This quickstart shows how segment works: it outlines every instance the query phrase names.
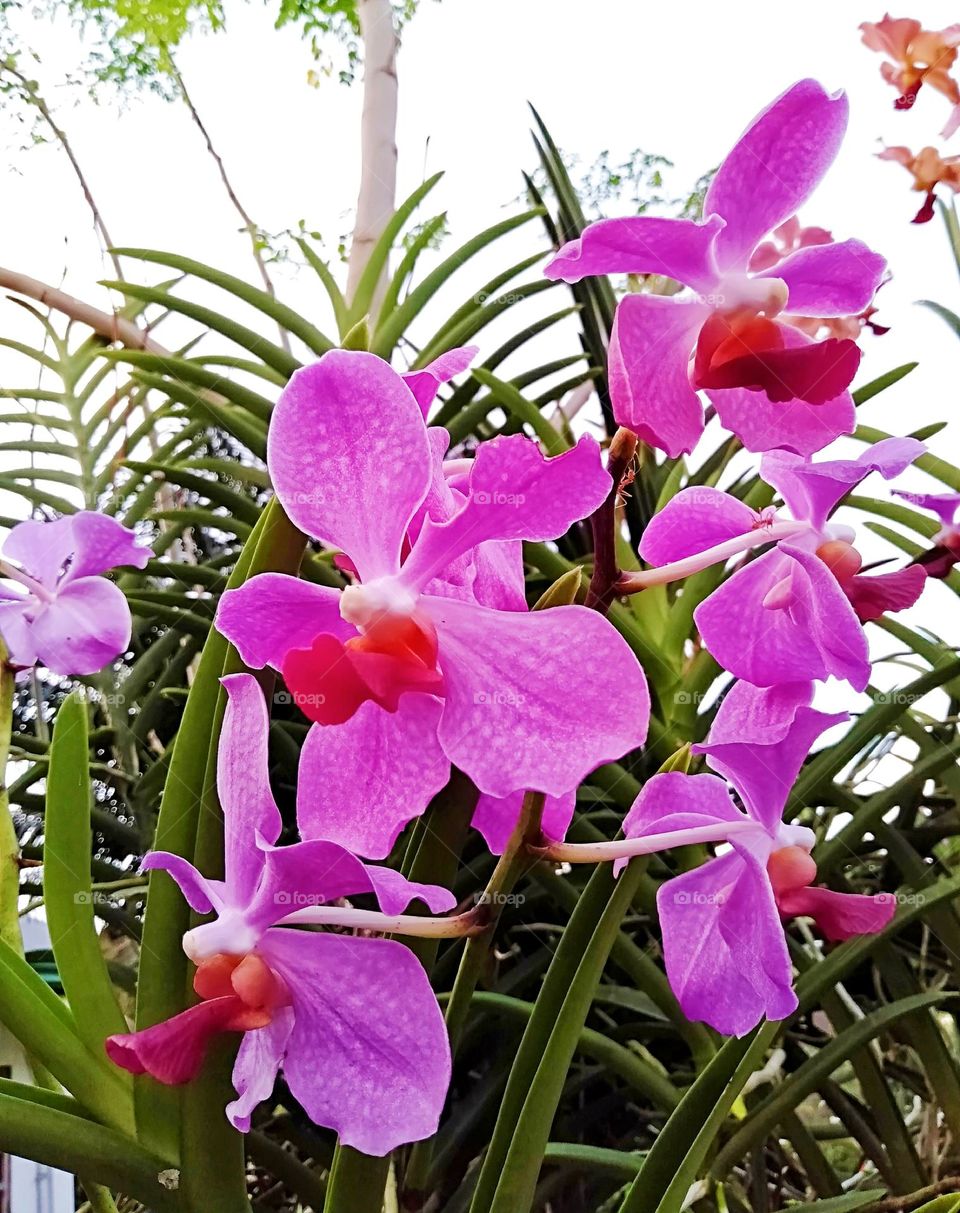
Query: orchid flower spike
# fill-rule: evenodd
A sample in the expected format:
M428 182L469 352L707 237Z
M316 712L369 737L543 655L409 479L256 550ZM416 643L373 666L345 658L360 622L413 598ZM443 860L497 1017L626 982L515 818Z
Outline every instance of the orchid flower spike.
M293 522L309 535L342 552L355 581L342 591L277 574L263 574L221 597L216 624L250 667L272 666L281 672L295 700L314 723L303 748L302 774L315 780L316 794L298 813L301 836L333 839L359 855L387 856L401 829L445 785L453 763L488 796L503 799L526 787L563 798L595 767L643 744L650 713L645 677L631 649L603 616L576 604L528 613L524 597L520 541L554 539L601 504L611 487L596 442L588 436L557 458L545 459L535 443L520 435L485 441L465 470L443 467L447 432L427 427L410 389L386 363L369 353L333 351L294 375L275 407L268 440L268 466L279 500ZM338 785L352 788L347 807L324 774L332 768L339 772Z
M13 527L3 545L3 557L0 561L0 630L8 649L8 660L14 667L29 668L39 661L53 673L64 676L93 674L103 668L128 646L131 634L131 613L123 591L100 575L123 565L143 569L152 555L150 548L137 544L135 533L108 516L92 511L80 511L53 521L24 521Z
M450 910L455 900L445 888L408 882L399 872L364 865L341 846L321 840L276 847L282 821L269 787L267 757L268 715L262 692L252 675L238 674L222 679L229 697L218 752L217 786L224 817L224 880L207 879L182 857L160 851L146 856L143 869L167 871L195 912L216 916L184 935L184 950L196 966L194 989L200 1001L175 1017L137 1032L109 1037L105 1046L113 1062L134 1073L147 1073L164 1084L186 1083L199 1072L209 1040L223 1031L243 1034L232 1077L238 1097L226 1107L227 1118L240 1132L248 1131L253 1109L271 1094L279 1069L312 1121L335 1130L343 1143L369 1154L384 1155L396 1146L434 1134L450 1079L450 1055L444 1022L424 970L408 948L389 939L295 928L302 924L439 935L454 921L405 916L400 912L415 898L435 912ZM372 893L383 914L339 906L340 898ZM299 787L300 797L312 795L309 776Z
M936 514L941 524L940 528L933 536L934 547L917 557L916 563L922 567L929 578L945 579L960 560L960 521L957 517L960 506L960 493L920 494L906 491L894 490L894 494L922 509L928 510Z
M731 850L660 885L657 900L668 979L688 1019L705 1021L721 1033L743 1036L763 1018L783 1019L795 1010L798 1001L792 987L792 969L781 919L811 917L828 940L882 930L894 913L896 902L892 895L843 894L812 886L818 869L810 854L815 839L811 829L781 821L788 796L811 745L824 730L847 719L846 713L826 714L811 707L811 684L788 684L762 690L739 681L724 698L705 744L692 747L719 775L656 774L645 785L623 823L624 841L605 845L617 849L615 868L619 872L632 856L707 841L730 842ZM738 792L743 808L734 803L725 780Z
M680 491L651 521L640 540L640 554L654 569L622 577L620 585L627 592L690 574L771 541L775 547L735 572L695 609L694 618L707 649L728 672L757 686L824 679L831 675L848 681L857 691L866 688L870 674L868 646L855 606L868 618L913 604L922 592L926 577L918 566L873 576L860 576L861 558L852 544L853 530L827 521L832 511L849 490L874 471L889 479L899 474L926 449L913 438L890 438L873 445L856 458L813 463L788 452L770 452L761 459L760 477L779 491L792 516L787 519L771 508L758 513L732 495L712 488L692 487Z
M692 450L704 429L703 412L697 391L705 390L720 419L752 452L781 448L808 456L854 428L854 407L847 389L857 369L861 352L850 339L815 342L787 320L792 316L838 317L858 314L869 305L884 273L885 261L858 240L804 246L771 267L751 270L749 264L765 237L792 215L812 193L837 155L847 122L846 96L829 94L814 80L803 80L786 91L756 118L718 169L707 192L701 221L640 216L601 220L559 250L544 272L549 278L575 282L589 275L615 273L664 275L688 288L676 295L628 294L618 305L609 348L609 380L615 420L672 457Z

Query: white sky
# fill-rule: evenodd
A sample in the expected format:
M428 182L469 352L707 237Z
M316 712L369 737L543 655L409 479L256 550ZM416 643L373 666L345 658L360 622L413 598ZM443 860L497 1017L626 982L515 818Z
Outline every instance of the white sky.
M520 170L534 166L526 101L534 102L562 148L590 162L603 148L623 157L636 147L666 155L677 164L670 183L678 195L721 159L754 114L793 81L808 74L850 93L852 116L842 155L801 219L830 228L838 239L855 235L886 255L895 278L882 292L881 321L893 327L888 336L865 339L860 383L912 359L920 369L862 410L862 421L900 433L956 415L960 343L942 321L913 302L928 296L960 312L956 271L939 218L924 227L909 224L921 200L902 167L874 159L881 143L936 144L950 107L939 94L923 91L912 113L894 113L894 93L879 77L880 58L861 46L857 23L881 18L883 9L815 0L801 7L749 0L733 5L697 0L658 4L633 0L446 0L426 1L405 34L400 60L400 196L412 190L428 171L447 171L423 216L448 208L452 234L442 253L509 213L522 187ZM356 191L360 91L329 81L309 87L310 53L293 29L273 32L268 5L232 1L227 34L195 37L179 54L180 67L246 206L263 229L278 231L304 220L332 240L347 230ZM78 64L77 38L68 27L39 23L24 33L43 61L37 73L77 151L116 242L179 251L255 280L250 253L186 108L146 95L122 108L106 95L98 108L63 80ZM112 275L91 229L88 212L64 158L52 146L18 150L22 135L9 112L0 124L8 155L0 246L1 262L109 307L96 279ZM279 295L330 330L322 293L308 272L281 265L276 272ZM956 598L938 584L906 620L931 624L956 642ZM446 296L456 306L511 256L505 247ZM960 16L953 4L927 2L910 10L929 27L940 28ZM960 422L933 440L936 452L960 465ZM0 300L2 332L32 337L17 308ZM544 241L533 223L510 240L514 261ZM539 362L576 351L570 333L548 338ZM131 276L158 281L163 270L130 264ZM903 478L904 487L936 487L917 471ZM21 376L5 355L0 372L7 385ZM550 311L564 305L559 291L546 293ZM499 338L483 337L486 353L503 339Z

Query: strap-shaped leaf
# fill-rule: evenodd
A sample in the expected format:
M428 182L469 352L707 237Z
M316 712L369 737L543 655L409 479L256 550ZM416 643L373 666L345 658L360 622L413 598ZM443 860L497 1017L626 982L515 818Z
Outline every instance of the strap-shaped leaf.
M65 700L58 711L52 739L47 780L44 843L44 896L52 946L64 992L75 1017L78 1034L94 1055L102 1053L106 1036L126 1031L126 1023L114 996L94 922L94 903L89 862L92 846L87 710L82 692L76 691Z

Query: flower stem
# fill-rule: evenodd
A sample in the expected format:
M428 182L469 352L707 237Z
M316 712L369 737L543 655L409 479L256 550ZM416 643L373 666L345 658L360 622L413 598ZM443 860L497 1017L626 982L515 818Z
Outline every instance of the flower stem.
M616 595L615 589L621 576L616 556L617 516L621 487L635 457L638 444L637 434L620 426L610 443L607 467L613 481L608 496L591 517L594 540L594 569L585 604L605 614Z
M405 914L391 915L345 907L331 906L312 906L293 911L278 922L276 926L307 925L339 926L382 933L436 939L476 935L485 929L487 918L477 908L458 915L445 917L431 917Z
M452 1056L455 1057L477 985L489 954L490 945L499 916L507 897L518 881L531 866L529 846L540 834L545 795L529 790L524 797L516 826L480 898L480 905L486 908L488 916L483 930L473 935L465 944L446 1010L445 1017ZM404 1197L407 1207L416 1207L412 1202L424 1196L434 1152L434 1139L426 1139L413 1145L404 1179Z
M631 858L677 847L709 842L727 841L731 836L757 830L757 823L745 819L741 821L716 822L710 825L622 839L592 843L556 843L546 847L529 847L538 857L560 863L592 863Z
M758 527L744 534L669 564L641 571L621 574L614 587L614 593L618 595L633 594L655 585L666 584L689 576L730 558L764 544L789 539L808 530L808 523L788 520Z
M54 595L38 581L22 570L11 565L6 561L0 559L0 576L14 581L21 585L42 602L48 603L53 601ZM4 661L7 655L5 651Z
M19 884L19 845L10 812L6 776L12 730L13 707L15 686L13 669L7 662L8 652L5 643L0 636L0 939L18 953L22 955L22 946L18 910Z

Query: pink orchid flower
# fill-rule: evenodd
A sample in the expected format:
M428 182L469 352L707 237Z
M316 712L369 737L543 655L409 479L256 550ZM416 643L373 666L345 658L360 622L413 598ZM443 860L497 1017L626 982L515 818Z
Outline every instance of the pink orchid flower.
M314 722L303 750L304 771L337 769L341 786L352 788L348 813L328 780L298 818L302 836L334 839L358 854L379 858L388 854L401 829L445 785L453 763L485 794L502 800L528 787L562 798L597 766L643 744L650 712L645 675L624 640L599 613L572 604L530 614L523 599L520 541L553 539L599 506L611 488L596 442L588 436L562 455L547 460L533 441L519 435L483 442L464 475L443 466L446 432L428 428L410 389L385 362L367 353L334 351L294 375L275 407L268 442L268 464L277 496L296 526L346 555L357 580L342 592L284 575L264 574L223 595L216 624L249 666L279 669L296 701ZM618 693L613 695L598 669L614 673Z
M854 459L813 463L787 452L769 452L761 461L760 477L777 489L793 517L783 517L771 508L758 513L732 495L715 489L694 487L681 490L652 520L641 537L640 554L654 569L622 578L634 589L683 577L771 541L775 547L735 572L698 606L693 615L707 649L731 674L757 686L825 679L830 675L849 681L856 690L864 690L870 675L867 642L851 600L867 595L886 610L900 610L916 601L926 580L922 569L912 566L891 574L860 576L861 559L851 542L855 535L849 528L827 522L830 514L845 494L873 471L889 479L899 474L926 449L912 438L890 438L879 442Z
M10 664L24 669L39 661L53 673L65 676L95 674L127 648L131 634L131 613L121 589L100 575L122 565L143 569L152 555L151 549L137 544L135 534L111 517L90 511L80 511L53 521L25 521L13 527L3 546L4 558L0 560L0 632L8 648Z
M199 1072L210 1040L225 1031L243 1034L232 1075L237 1097L225 1110L233 1126L246 1133L253 1109L271 1094L279 1070L313 1122L336 1130L342 1142L369 1154L383 1155L398 1145L430 1136L436 1129L449 1081L450 1055L444 1023L424 970L408 948L390 939L296 929L305 924L424 935L450 933L450 921L406 916L400 912L416 897L435 912L451 909L455 898L441 887L411 883L396 871L366 866L337 844L319 840L275 847L282 823L269 786L267 748L269 719L261 690L252 675L238 674L222 679L229 696L218 752L217 788L224 816L225 879L208 879L180 856L156 851L145 858L143 869L168 871L195 912L216 916L185 934L183 948L197 968L193 987L200 1000L181 1014L139 1032L109 1037L105 1047L113 1062L134 1073L146 1073L166 1084L186 1083ZM339 900L359 894L373 894L383 913L345 908ZM297 797L309 800L316 789L302 772Z
M862 42L870 49L887 55L890 61L881 64L881 73L885 81L895 87L899 94L894 104L896 110L907 110L913 107L920 87L925 84L945 95L953 104L950 119L941 134L946 140L960 125L960 87L949 72L957 58L957 48L960 43L960 25L952 25L938 31L924 30L918 20L906 18L894 19L888 14L878 23L861 23Z
M826 714L812 708L810 684L786 684L762 690L740 681L725 697L705 743L694 747L720 776L661 773L647 782L625 820L618 869L634 854L646 854L698 842L730 842L731 850L660 885L657 901L668 978L687 1018L704 1021L724 1034L744 1036L764 1017L778 1021L797 1009L790 958L781 919L810 916L829 941L882 930L894 915L895 896L844 894L812 886L818 869L810 854L816 837L810 829L781 821L789 793L812 743L826 729L847 719L846 713ZM739 793L744 809L734 803L725 780Z
M917 558L917 563L924 569L926 576L937 579L945 579L960 560L960 521L956 518L960 507L960 493L920 494L906 491L894 490L894 494L922 509L928 510L936 514L942 525L933 537L934 547Z
M790 316L847 316L868 307L883 274L885 261L857 240L800 248L773 268L750 273L749 264L762 240L794 213L816 187L837 154L846 125L847 103L844 94L828 95L816 81L804 80L790 88L756 118L719 168L706 195L702 221L637 216L599 221L560 249L545 271L548 278L575 282L588 275L612 273L654 273L671 278L689 289L677 295L628 294L618 305L609 351L609 387L617 421L672 457L692 450L704 429L703 412L697 390L705 389L721 420L752 452L783 448L808 456L854 428L854 409L847 388L856 371L861 353L850 339L814 342L784 319Z

